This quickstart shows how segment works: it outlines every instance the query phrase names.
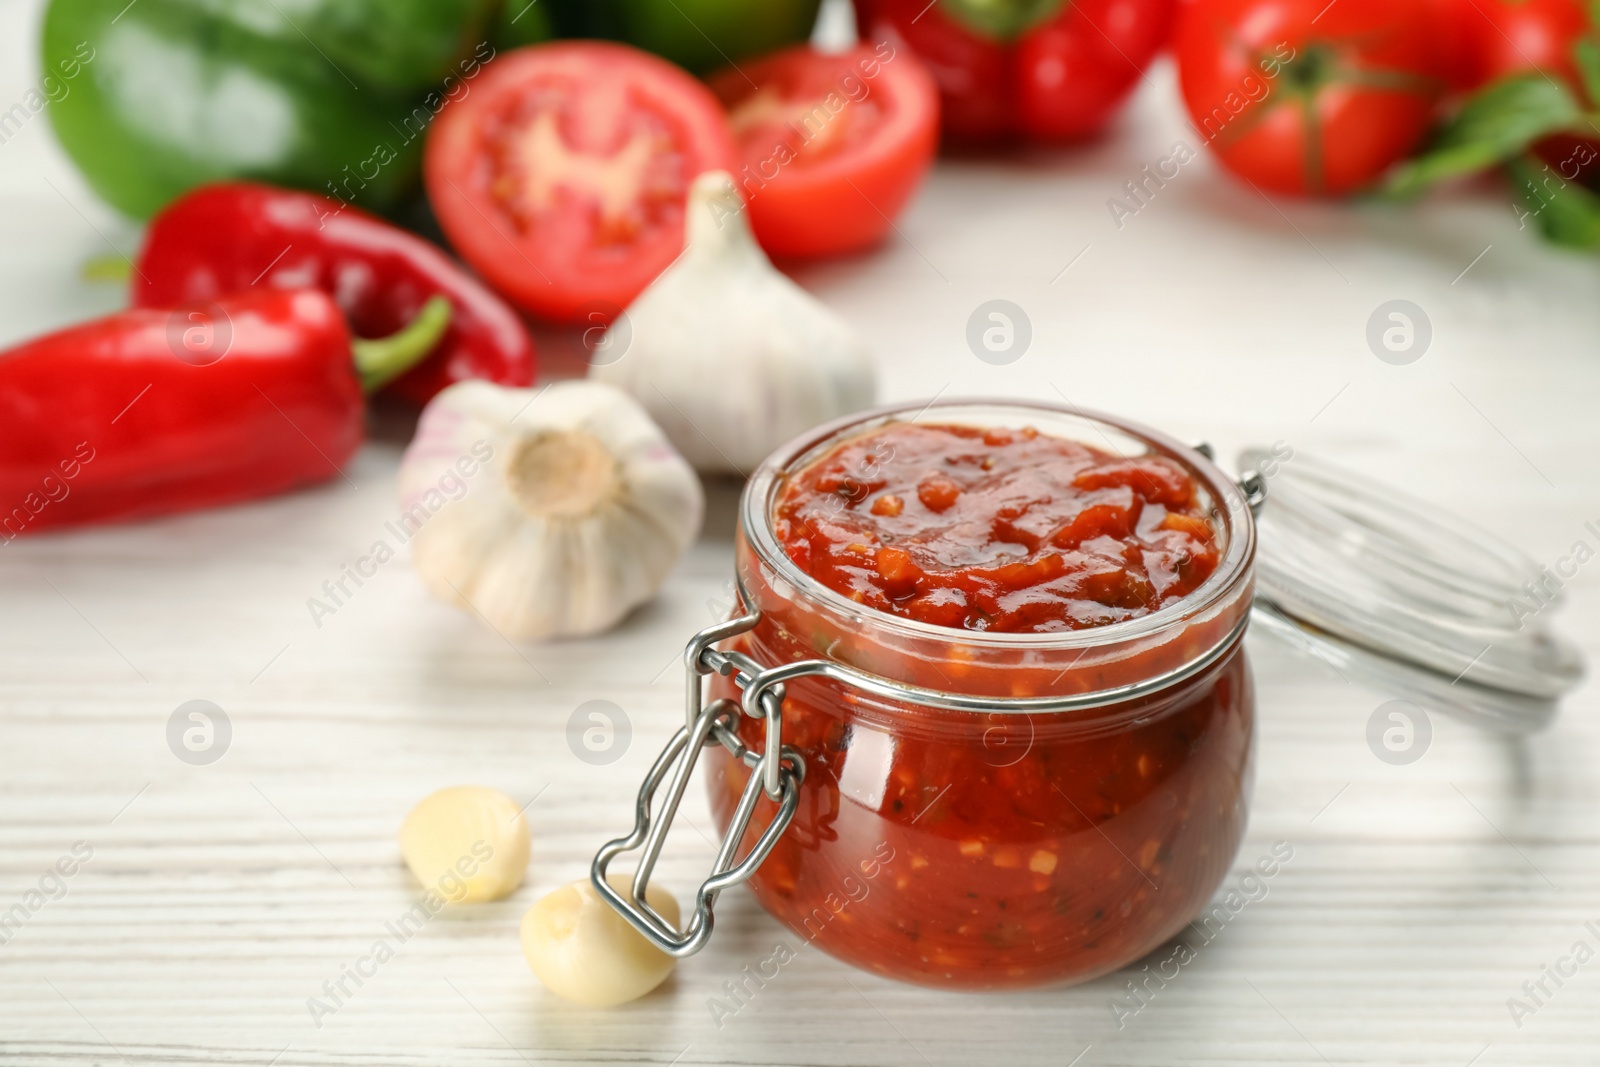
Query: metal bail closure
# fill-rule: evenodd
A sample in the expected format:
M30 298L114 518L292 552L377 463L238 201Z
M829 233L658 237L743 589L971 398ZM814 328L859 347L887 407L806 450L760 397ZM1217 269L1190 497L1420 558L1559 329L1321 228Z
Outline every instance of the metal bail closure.
M1519 550L1465 520L1355 474L1286 450L1253 448L1240 454L1240 467L1269 489L1258 517L1255 621L1265 630L1351 674L1437 710L1502 733L1526 733L1549 724L1561 696L1576 685L1584 671L1581 653L1549 627L1549 611L1560 599L1544 569Z
M782 744L782 681L809 672L813 661L765 671L742 653L717 651L714 645L753 628L760 616L753 612L697 633L686 648L686 722L673 736L645 778L637 797L634 830L626 837L609 841L598 851L591 868L591 880L597 892L642 935L667 954L681 958L697 953L711 936L715 899L723 890L746 881L764 861L796 813L805 766L799 752ZM719 743L752 770L716 855L711 875L699 886L692 915L681 931L647 904L646 888L702 748ZM771 823L742 858L735 856L761 795L765 794L779 804ZM742 705L726 699L704 703L703 676L714 671L732 678L743 689ZM615 889L606 878L612 859L643 847L627 897ZM741 712L766 719L766 749L759 754L740 741L736 731ZM665 780L668 786L658 815L653 809L655 794Z

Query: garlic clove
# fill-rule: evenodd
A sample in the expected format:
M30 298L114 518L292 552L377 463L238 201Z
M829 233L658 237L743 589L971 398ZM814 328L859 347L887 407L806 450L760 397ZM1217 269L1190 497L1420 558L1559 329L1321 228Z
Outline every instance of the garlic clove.
M540 899L525 915L521 924L521 942L528 964L543 984L557 995L587 1006L610 1007L639 998L657 987L673 970L675 959L656 948L602 899L586 878L556 890ZM665 889L650 885L645 898L658 914L676 927L680 914L676 900ZM622 893L628 892L628 880L616 874L607 880Z
M528 824L518 806L504 793L487 787L465 786L442 789L421 800L404 819L399 835L402 854L409 868L422 884L450 903L474 903L499 899L513 892L521 883L531 854Z
M727 172L706 172L692 183L687 206L687 246L681 258L658 278L626 310L631 339L619 359L590 368L591 379L616 385L638 399L695 468L707 472L748 474L779 445L817 425L873 404L876 387L874 367L862 343L841 319L773 267L754 240L740 196Z
M400 467L401 524L420 512L413 540L413 563L432 593L477 613L507 637L536 639L598 633L615 625L633 608L653 597L699 530L705 506L698 478L638 403L614 387L590 381L563 381L539 390L512 389L470 380L447 388L430 403Z

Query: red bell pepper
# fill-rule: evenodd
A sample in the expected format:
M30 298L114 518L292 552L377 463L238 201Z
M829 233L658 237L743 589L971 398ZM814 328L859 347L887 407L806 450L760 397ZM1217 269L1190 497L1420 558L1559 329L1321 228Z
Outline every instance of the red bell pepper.
M139 308L47 335L0 355L0 541L59 525L146 517L251 499L336 477L363 438L363 389L377 388L429 352L449 325L449 302L431 300L407 328L389 339L353 342L340 308L320 290L261 290L167 311Z
M1170 37L1178 0L926 0L855 0L862 38L904 40L928 67L940 89L942 126L946 134L959 141L989 141L1018 137L1041 140L1072 140L1094 135L1109 121Z
M476 377L519 388L534 381L534 344L517 313L428 241L334 199L252 183L230 182L202 186L171 204L152 220L131 283L132 306L165 308L261 286L322 289L336 299L358 337L381 337L403 328L431 296L444 295L454 307L451 327L433 356L390 386L390 391L420 405L454 381Z

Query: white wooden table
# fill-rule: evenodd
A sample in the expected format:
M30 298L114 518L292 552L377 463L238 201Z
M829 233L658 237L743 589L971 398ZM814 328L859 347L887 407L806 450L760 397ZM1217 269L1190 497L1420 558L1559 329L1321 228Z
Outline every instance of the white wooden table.
M1284 839L1295 858L1193 963L1119 1030L1107 1005L1128 976L1026 995L952 995L883 982L807 950L720 1029L707 1000L787 935L740 891L724 897L714 942L653 996L608 1014L574 1009L545 994L520 958L516 923L535 896L584 873L597 842L625 827L636 783L679 717L678 651L724 602L735 490L715 486L709 528L658 599L605 639L513 648L472 618L429 598L402 557L317 629L305 600L369 545L396 510L392 481L403 434L364 447L344 481L274 501L139 525L18 541L0 548L0 914L20 903L28 916L0 947L0 1062L38 1064L142 1063L1217 1064L1227 1063L1590 1064L1600 1061L1600 961L1588 962L1517 1026L1506 1003L1581 940L1600 950L1600 739L1594 685L1579 690L1550 731L1515 746L1437 717L1428 754L1408 767L1381 763L1363 739L1368 715L1387 697L1253 637L1261 709L1258 781L1241 868ZM1486 187L1405 212L1268 202L1197 159L1119 230L1105 200L1184 137L1165 70L1105 143L1067 154L940 166L886 250L807 271L802 280L861 330L881 357L885 397L1065 394L1220 448L1281 440L1460 508L1545 561L1561 556L1600 512L1594 409L1600 393L1600 263L1544 248L1518 229L1502 193ZM77 280L82 261L138 238L85 190L37 117L0 149L0 341L8 342L116 306L120 293ZM451 783L490 783L529 803L535 850L526 885L510 900L435 919L316 1026L306 1004L374 945L420 892L400 863L394 830L415 799ZM1008 367L978 361L963 340L967 316L992 297L1017 302L1032 321L1031 349ZM1369 314L1395 297L1416 301L1433 323L1432 347L1409 367L1381 363L1363 340ZM564 743L568 715L590 698L615 701L633 723L631 747L608 767L580 763ZM165 743L169 715L192 698L225 708L234 732L226 756L208 767L179 762ZM35 3L0 7L0 109L34 82ZM1600 662L1600 563L1579 572L1560 624ZM709 861L710 844L686 829L662 868L681 896ZM27 896L77 841L92 852L52 900ZM704 798L692 793L685 815L709 834Z

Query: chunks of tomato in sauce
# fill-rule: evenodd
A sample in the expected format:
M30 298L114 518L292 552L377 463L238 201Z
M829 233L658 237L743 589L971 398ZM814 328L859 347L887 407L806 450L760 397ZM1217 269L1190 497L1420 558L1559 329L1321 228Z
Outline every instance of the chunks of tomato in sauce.
M1042 633L1099 626L1147 615L1195 590L1218 566L1218 538L1192 476L1175 464L1155 456L1123 457L1027 428L1015 430L891 422L839 445L792 477L779 498L775 518L776 535L795 564L825 585L873 609L931 624L985 631Z

